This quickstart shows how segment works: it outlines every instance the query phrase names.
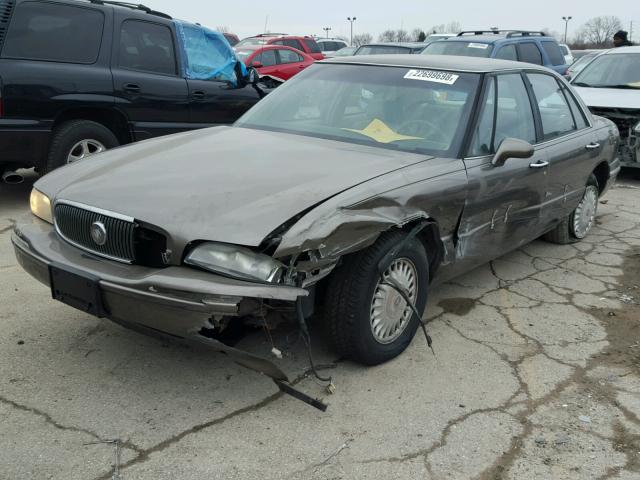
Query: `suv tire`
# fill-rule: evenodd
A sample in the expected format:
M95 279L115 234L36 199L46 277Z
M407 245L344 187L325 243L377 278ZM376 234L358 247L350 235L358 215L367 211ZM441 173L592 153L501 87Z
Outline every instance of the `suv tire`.
M73 120L62 124L54 130L52 139L44 171L43 173L47 173L66 164L71 163L70 157L75 150L77 159L85 158L101 151L119 146L120 144L117 138L111 130L99 123L87 120Z
M396 230L384 234L369 248L345 258L343 263L334 273L330 279L325 299L324 310L324 325L329 341L340 354L366 365L375 365L383 363L397 356L407 348L419 326L418 320L410 312L407 320L401 320L403 308L406 304L396 292L380 284L377 268L378 264L385 254L405 238L406 232ZM414 282L414 290L408 289L419 312L423 312L426 305L429 280L429 265L425 248L419 240L413 239L399 253L391 268L406 268ZM381 340L383 333L375 333L378 313L387 314L387 307L394 315L399 312L400 320L388 317L392 325L395 320L395 333ZM374 301L377 297L381 305L376 313ZM399 269L396 280L406 278Z

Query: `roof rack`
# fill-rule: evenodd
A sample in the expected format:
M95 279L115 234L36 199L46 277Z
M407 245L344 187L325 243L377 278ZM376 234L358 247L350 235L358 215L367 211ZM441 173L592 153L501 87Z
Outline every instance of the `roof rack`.
M485 30L463 31L457 34L457 36L476 35L489 35L493 34L497 35L501 35L505 34L507 38L515 37L520 36L522 37L527 36L547 36L546 32L538 31L512 30L499 30Z
M282 33L268 32L266 33L258 34L253 37L262 37L281 36L285 36L289 35L286 33Z
M136 10L139 10L149 14L157 16L168 19L172 20L172 17L164 13L153 10L145 5L125 2L116 1L108 0L89 0L90 3L102 5L110 5L124 7Z

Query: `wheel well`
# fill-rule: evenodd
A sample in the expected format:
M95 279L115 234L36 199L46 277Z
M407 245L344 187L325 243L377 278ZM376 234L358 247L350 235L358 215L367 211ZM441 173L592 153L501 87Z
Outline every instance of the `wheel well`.
M598 187L601 194L605 190L607 183L609 179L609 166L607 162L602 162L594 168L593 174L596 178L598 182Z
M417 237L423 244L426 250L429 263L429 280L432 281L444 257L445 252L444 245L441 239L438 223L433 219L430 218L426 220L428 222L425 228L421 230ZM424 219L419 219L403 225L402 230L409 232L419 223L424 221Z
M65 111L56 119L53 127L54 129L64 123L71 120L90 120L101 124L113 132L121 144L130 143L132 140L127 121L123 114L114 110L107 109L85 108L79 108Z

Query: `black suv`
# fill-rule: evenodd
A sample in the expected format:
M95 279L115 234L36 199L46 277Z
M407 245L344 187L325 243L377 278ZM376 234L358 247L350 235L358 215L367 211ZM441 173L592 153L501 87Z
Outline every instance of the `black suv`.
M244 77L234 85L227 82L189 79L186 73L188 66L181 51L176 23L169 16L143 6L97 0L0 0L0 173L18 168L36 167L37 171L46 172L68 163L119 145L167 134L233 122L266 93L258 85L248 84Z

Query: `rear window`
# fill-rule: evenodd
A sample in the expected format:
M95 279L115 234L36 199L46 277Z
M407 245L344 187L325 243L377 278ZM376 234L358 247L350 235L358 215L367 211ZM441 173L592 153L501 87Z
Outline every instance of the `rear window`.
M321 53L321 50L317 43L312 39L304 39L304 43L305 43L310 53Z
M411 52L410 48L395 46L386 46L383 45L379 46L363 46L358 49L355 53L355 55L367 55L390 54L407 54Z
M96 9L50 3L32 2L24 2L19 5L15 11L6 39L2 54L3 57L73 63L92 64L97 60L100 48L104 23L104 14Z
M542 45L544 49L552 64L552 65L556 66L565 64L564 56L559 45L554 42L548 41L543 41Z
M422 51L423 54L446 55L466 56L477 57L483 57L487 58L491 56L493 46L487 43L455 41L445 41L436 42L429 45Z

